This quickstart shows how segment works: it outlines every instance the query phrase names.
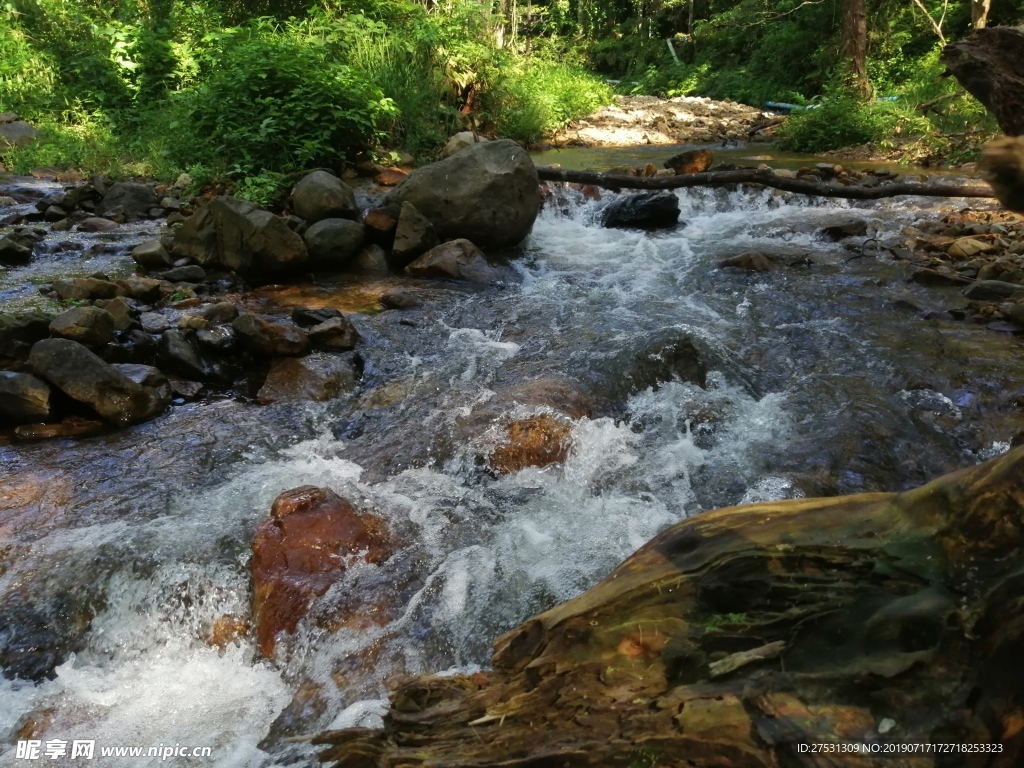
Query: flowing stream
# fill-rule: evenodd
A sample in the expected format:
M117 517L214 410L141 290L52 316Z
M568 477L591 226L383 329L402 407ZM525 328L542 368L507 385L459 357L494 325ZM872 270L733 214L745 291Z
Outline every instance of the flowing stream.
M327 403L262 406L230 399L178 406L157 420L101 437L0 447L0 659L23 677L0 680L0 765L17 765L11 741L30 724L39 739L95 739L98 746L209 745L214 757L167 761L174 765L235 766L313 765L310 746L281 740L321 729L379 722L388 681L401 674L485 668L493 639L535 613L582 592L658 531L694 513L724 505L800 496L904 489L1004 450L1024 423L1011 401L1024 390L1024 355L1016 337L953 321L939 312L964 302L957 291L909 285L904 266L823 240L816 232L836 222L865 218L876 242L885 242L921 216L956 204L905 201L857 205L756 191L680 190L682 221L676 229L652 234L602 229L597 222L605 201L587 201L571 190L545 208L522 252L510 255L503 283L483 290L432 282L424 309L353 316L363 338L364 378L355 394ZM314 608L292 644L275 660L260 659L249 639L217 649L206 639L218 618L250 616L249 554L253 533L279 492L304 484L327 486L383 518L403 543L382 566L354 563ZM572 383L594 406L573 428L574 446L565 464L494 478L476 460L496 438L495 423L545 410L513 396L536 382ZM338 282L262 293L262 300L358 304L362 282L339 278ZM715 269L714 259L752 249L781 255L792 264L767 275ZM359 625L324 628L332 615L370 616ZM98 765L156 765L160 760L107 758ZM14 271L4 278L8 297L22 297ZM128 269L123 251L106 268ZM50 669L37 684L22 678ZM694 375L697 356L708 372Z

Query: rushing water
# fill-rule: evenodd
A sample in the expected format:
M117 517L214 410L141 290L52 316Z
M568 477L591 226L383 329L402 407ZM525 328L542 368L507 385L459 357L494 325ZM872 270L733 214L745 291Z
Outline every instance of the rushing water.
M596 222L603 202L585 202L571 193L544 211L523 251L510 260L504 284L479 291L431 282L423 310L358 315L366 374L356 394L330 403L260 407L230 400L178 407L154 422L80 442L0 446L0 648L24 668L57 663L52 680L0 680L0 739L33 718L43 739L95 739L98 746L210 745L214 759L178 760L177 765L256 766L310 764L310 748L279 738L379 720L388 679L400 674L486 666L492 639L534 613L585 590L654 534L690 514L728 504L807 495L902 489L1002 450L1024 422L1009 402L1024 386L1024 355L1016 338L924 314L962 303L957 291L908 285L904 267L823 241L815 234L823 225L863 217L884 242L922 213L920 203L894 202L855 206L758 192L681 191L682 225L660 234L604 230ZM249 615L249 542L277 493L302 484L325 485L385 519L404 545L380 567L356 563L316 605L291 646L273 661L259 659L249 640L221 651L204 640L218 617ZM592 416L575 422L573 450L564 465L492 478L475 461L494 437L493 423L544 409L518 404L512 393L528 381L571 380L595 405ZM793 266L757 275L713 268L715 258L754 248L783 255ZM342 283L284 292L325 303L351 303L352 285ZM324 630L316 620L348 611L385 617L368 628ZM685 379L687 340L709 368L704 387ZM101 765L145 765L146 760L105 758ZM0 746L0 765L15 764L13 747Z

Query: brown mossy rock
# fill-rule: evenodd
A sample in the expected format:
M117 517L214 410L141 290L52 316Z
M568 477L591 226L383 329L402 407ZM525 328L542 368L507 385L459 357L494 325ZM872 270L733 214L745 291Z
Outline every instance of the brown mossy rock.
M498 475L511 474L527 467L544 467L557 463L563 463L568 456L572 443L571 438L572 424L569 420L549 414L542 414L510 422L505 428L503 439L488 456L488 464Z
M252 547L253 609L258 645L264 656L272 656L280 633L292 634L314 598L324 594L344 573L346 557L359 554L369 563L381 563L391 555L388 530L383 520L372 515L359 513L349 502L328 489L303 486L281 494L274 502L270 518L258 527Z
M904 493L790 500L723 509L694 516L655 537L591 590L530 620L497 640L489 676L419 677L405 681L393 694L383 730L351 729L318 735L321 760L335 765L485 767L685 765L694 768L780 768L822 766L921 768L954 765L1008 768L1024 764L1024 530L1024 452L1024 447ZM949 760L937 753L845 757L801 752L799 744L851 742L988 744L993 751Z

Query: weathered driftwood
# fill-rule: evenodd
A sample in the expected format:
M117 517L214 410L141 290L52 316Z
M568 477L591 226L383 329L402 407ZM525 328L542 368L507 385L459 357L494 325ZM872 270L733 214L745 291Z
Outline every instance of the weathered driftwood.
M590 591L535 618L497 640L492 672L470 676L413 678L396 688L383 730L355 729L320 734L321 760L345 767L524 768L671 766L739 768L984 766L998 768L1024 764L1024 451L1020 448L984 464L946 476L912 492L773 502L724 509L695 516L657 536ZM906 746L919 751L861 757L809 750L823 742ZM941 755L920 744L953 744ZM961 744L985 751L961 754Z
M713 187L752 183L800 194L862 200L873 200L906 195L934 197L955 197L988 198L994 197L992 189L985 183L965 185L906 182L885 183L872 187L824 182L816 182L779 176L768 170L749 170L715 171L681 175L642 177L618 175L592 171L569 170L542 166L537 168L539 178L544 181L570 182L593 185L614 190L627 189L663 190L704 186Z

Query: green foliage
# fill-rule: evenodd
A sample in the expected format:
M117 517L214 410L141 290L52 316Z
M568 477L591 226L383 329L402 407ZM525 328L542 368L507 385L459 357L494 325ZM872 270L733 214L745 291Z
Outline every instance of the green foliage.
M499 57L491 65L487 78L488 88L483 92L484 116L492 122L499 134L528 143L536 142L546 134L565 126L568 122L591 113L612 100L612 89L602 81L585 71L542 60L517 60L511 57Z
M393 104L359 72L331 61L324 45L309 40L301 41L269 24L229 41L210 77L192 92L185 94L185 124L179 126L206 140L201 152L181 160L222 161L234 172L249 174L269 170L285 170L334 162L349 152L373 144L380 135L379 119L395 112Z
M235 187L233 196L246 200L263 207L270 207L288 186L287 176L283 174L264 170L260 175L244 177Z
M873 142L884 136L889 124L884 114L870 105L865 105L855 94L836 88L819 105L794 113L783 127L780 145L785 149L814 153L840 147L846 147Z

